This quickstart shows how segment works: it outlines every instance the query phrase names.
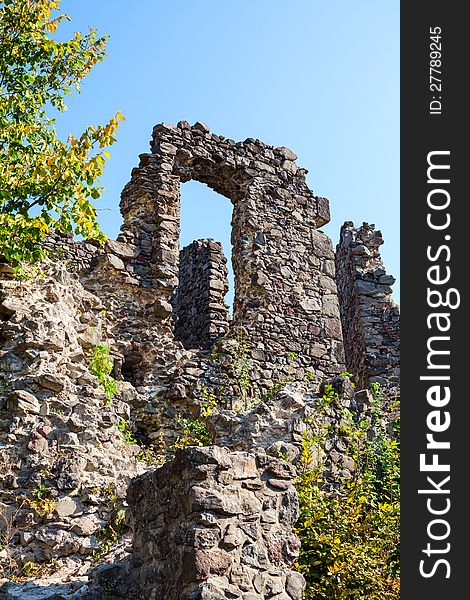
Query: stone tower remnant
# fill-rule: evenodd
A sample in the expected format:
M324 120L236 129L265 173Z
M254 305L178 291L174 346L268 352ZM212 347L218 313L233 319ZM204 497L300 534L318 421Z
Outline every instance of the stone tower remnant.
M212 240L196 240L181 250L179 258L179 284L175 295L172 301L173 309L176 319L174 333L177 340L181 341L186 348L193 348L210 349L215 341L224 337L228 330L229 324L228 308L223 301L228 290L228 275L226 265L227 261L223 253L221 244Z
M392 287L396 279L385 271L380 254L379 248L383 241L382 234L372 225L364 223L357 229L352 222L345 222L341 229L339 242L336 251L336 275L341 313L347 369L355 376L360 387L365 387L375 381L386 387L390 393L398 395L399 381L399 350L400 344L399 321L399 309L392 298Z

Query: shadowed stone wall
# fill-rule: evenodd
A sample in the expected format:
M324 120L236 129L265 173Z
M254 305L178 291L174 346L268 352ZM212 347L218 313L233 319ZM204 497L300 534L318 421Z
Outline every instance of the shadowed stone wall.
M290 464L262 453L233 452L219 447L191 447L178 452L175 460L132 481L128 491L128 500L134 530L131 575L136 582L135 597L156 600L219 600L242 598L253 600L268 598L300 600L304 584L302 575L290 570L300 550L300 541L292 531L299 514L298 499L293 485L294 469Z
M176 317L175 332L175 338L183 343L186 348L210 349L214 341L220 339L227 333L229 325L229 317L228 308L223 301L228 290L228 274L226 265L227 261L223 253L221 244L212 240L197 240L181 250L179 261L179 285L173 301L173 309Z

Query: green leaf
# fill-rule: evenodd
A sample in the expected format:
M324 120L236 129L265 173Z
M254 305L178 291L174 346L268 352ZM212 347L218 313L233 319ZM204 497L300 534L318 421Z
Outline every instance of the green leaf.
M92 132L106 130L114 132L121 118L118 112L108 124L90 127L75 139L60 140L55 129L55 119L47 114L50 107L62 112L67 110L65 99L73 89L79 90L81 81L105 55L106 36L99 38L93 28L86 35L79 34L68 40L60 41L54 35L55 24L51 24L58 3L53 0L3 0L0 4L0 75L2 83L2 102L0 108L0 250L15 267L23 261L37 262L43 255L36 247L49 227L64 231L88 232L95 238L101 237L95 208L84 202L88 196L97 201L102 192L97 186L107 152L103 153L103 146L110 145L115 139L110 134L103 145L104 138L89 137ZM29 213L32 207L42 213L42 222L38 221ZM58 16L56 23L69 19L66 15ZM77 205L71 202L72 198L77 200Z

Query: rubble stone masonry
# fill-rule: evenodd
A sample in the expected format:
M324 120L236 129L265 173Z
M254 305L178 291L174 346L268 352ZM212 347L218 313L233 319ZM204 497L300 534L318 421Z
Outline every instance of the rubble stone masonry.
M379 251L383 236L373 225L344 223L335 256L330 239L318 229L330 220L328 200L313 194L293 151L249 138L239 143L212 133L204 123L161 124L154 127L150 153L143 154L120 198L124 223L118 238L101 246L53 234L46 243L57 261L44 263L45 275L36 281L15 281L8 265L0 263L0 533L6 541L0 552L0 568L51 561L68 576L82 577L74 589L62 584L37 598L99 600L161 599L214 600L300 600L305 580L292 570L300 547L293 528L299 513L293 463L300 456L306 420L314 417L316 399L327 377L344 406L366 406L370 398L362 388L377 380L396 396L399 373L399 310L391 297L394 278L386 274ZM235 298L232 318L224 300L227 290L227 260L218 241L197 240L180 250L180 185L190 180L197 180L232 201L232 260L235 283ZM201 414L201 388L212 403L205 423L214 446L179 449L174 459L155 469L137 460L138 453L163 441L168 449L178 437L180 419L197 419ZM82 582L103 533L123 502L126 488L133 549L124 538L105 557L111 563L93 571L89 583ZM98 345L108 348L117 385L115 398L107 398L88 366ZM355 464L342 441L330 440L328 477L351 477ZM27 597L21 585L0 580L0 597ZM357 388L339 374L346 369L353 374ZM290 462L273 457L281 452Z
M179 262L179 284L173 300L173 308L176 319L175 328L175 338L183 343L186 348L193 348L210 349L215 341L224 337L229 329L229 315L228 306L223 302L228 289L226 259L223 253L221 244L212 240L197 240L181 250Z
M341 229L340 238L336 251L336 280L338 288L347 368L356 378L360 388L376 381L398 396L399 382L399 352L400 346L399 309L392 297L392 286L395 281L394 277L386 273L378 248L383 242L382 234L372 225L364 223L357 229L352 222L345 222Z
M161 468L133 480L128 490L128 501L134 526L134 546L130 572L136 582L135 597L153 600L180 600L245 598L249 599L276 598L288 600L300 600L304 584L303 576L290 570L300 550L300 541L292 530L300 512L293 482L295 471L292 465L263 453L231 452L225 448L211 447L199 448L193 447L177 454L176 459Z
M154 128L150 154L141 155L140 166L133 170L131 180L122 191L121 208L125 223L118 241L125 242L135 248L134 256L125 264L142 287L151 289L159 308L157 317L161 320L171 319L176 306L174 299L179 283L180 184L190 180L201 181L233 203L232 234L232 262L235 280L235 295L232 331L243 331L252 350L253 378L260 388L269 386L274 372L284 372L288 352L298 353L303 367L312 367L321 375L339 373L344 367L339 310L334 275L334 256L330 239L316 228L330 221L328 201L313 194L306 184L306 170L295 165L296 155L287 148L270 146L251 137L239 143L211 133L206 125L198 123L192 126L182 120L177 127L161 123Z

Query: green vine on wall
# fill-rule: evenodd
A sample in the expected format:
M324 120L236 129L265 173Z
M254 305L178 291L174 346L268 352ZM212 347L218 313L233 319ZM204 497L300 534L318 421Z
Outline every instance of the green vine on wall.
M111 375L114 365L114 359L109 354L109 347L105 344L97 344L93 349L90 361L88 365L89 372L97 377L98 381L98 388L102 390L106 395L110 404L117 391L117 382Z

